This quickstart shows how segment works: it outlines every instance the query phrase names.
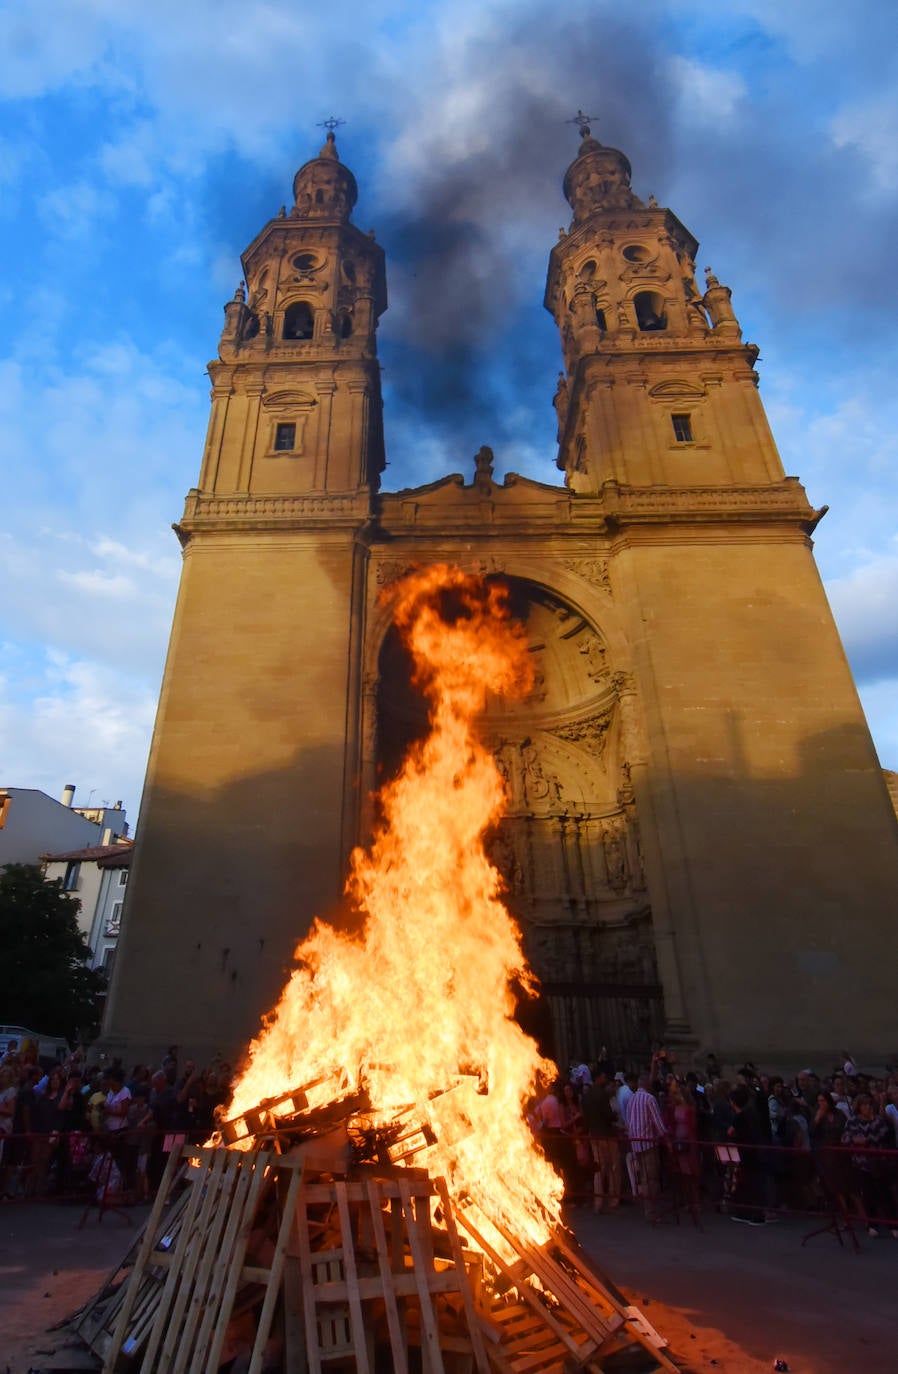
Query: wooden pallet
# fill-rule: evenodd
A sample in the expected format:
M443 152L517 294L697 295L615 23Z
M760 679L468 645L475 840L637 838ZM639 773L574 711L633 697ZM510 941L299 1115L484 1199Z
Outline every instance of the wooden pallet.
M492 1367L504 1374L548 1374L571 1365L600 1372L606 1360L627 1347L641 1347L657 1370L676 1371L677 1367L665 1351L666 1344L643 1315L620 1294L591 1263L570 1233L556 1227L549 1241L539 1246L519 1237L485 1200L479 1199L465 1208L455 1208L458 1222L485 1253L501 1277L508 1297L497 1294L481 1313ZM502 1250L487 1238L494 1230L505 1244Z
M251 1310L249 1374L260 1374L277 1314L284 1366L292 1374L323 1374L335 1361L362 1374L373 1374L375 1359L389 1353L395 1374L410 1374L409 1350L417 1349L424 1374L551 1374L577 1367L598 1374L611 1356L640 1347L654 1370L675 1371L662 1340L645 1319L590 1262L569 1232L555 1227L543 1245L522 1240L484 1197L471 1199L462 1207L451 1198L445 1182L407 1165L357 1166L348 1177L307 1173L308 1154L175 1147L154 1207L138 1243L79 1317L75 1328L102 1359L104 1374L130 1369L146 1374L217 1374L231 1319ZM477 1249L463 1246L460 1231L472 1239Z
M169 1245L177 1237L188 1198L186 1191L173 1201L173 1189L184 1168L177 1148L170 1155L150 1216L122 1259L109 1274L90 1302L82 1308L71 1323L73 1329L96 1355L105 1356L133 1273L134 1266L148 1233L158 1236L158 1244ZM145 1291L134 1302L141 1309L147 1289L155 1288L156 1281L151 1273L145 1273L139 1282Z
M455 1227L445 1183L417 1170L395 1169L385 1179L376 1168L354 1181L308 1181L303 1178L303 1159L266 1153L187 1147L173 1151L151 1215L137 1244L78 1319L76 1330L103 1362L104 1374L130 1367L146 1374L216 1374L231 1315L251 1306L258 1310L248 1374L260 1374L277 1304L281 1301L286 1367L294 1374L321 1374L323 1365L336 1359L352 1362L360 1374L372 1374L375 1334L389 1347L396 1374L408 1374L410 1346L421 1348L424 1374L445 1374L462 1369L488 1374L489 1366L465 1264L478 1268L479 1258L465 1253ZM250 1232L263 1225L273 1247L266 1267L246 1262ZM431 1212L435 1202L441 1206L444 1229L435 1231ZM183 1176L189 1184L174 1195Z
M302 1303L306 1363L296 1366L313 1374L322 1374L323 1365L333 1360L350 1360L359 1374L372 1374L376 1327L384 1324L395 1374L407 1374L409 1345L420 1345L424 1374L445 1374L444 1353L467 1355L469 1368L488 1374L489 1367L461 1245L443 1181L414 1176L412 1170L397 1170L395 1177L302 1184L296 1218L299 1290L284 1289L286 1309L296 1302ZM431 1211L434 1198L442 1202L446 1255L437 1255ZM330 1239L323 1249L316 1241L329 1232Z
M243 1265L247 1243L264 1187L272 1181L272 1160L268 1154L186 1149L191 1186L167 1207L180 1160L180 1145L172 1153L151 1217L146 1225L130 1275L107 1300L95 1304L79 1319L78 1330L93 1351L102 1357L104 1374L126 1367L168 1374L215 1374L239 1286L254 1285L257 1293L265 1293L253 1354L253 1374L258 1374L273 1312L273 1302L267 1302L269 1291L278 1289L289 1227L280 1222L272 1263L265 1269ZM292 1201L294 1207L302 1172L293 1168Z

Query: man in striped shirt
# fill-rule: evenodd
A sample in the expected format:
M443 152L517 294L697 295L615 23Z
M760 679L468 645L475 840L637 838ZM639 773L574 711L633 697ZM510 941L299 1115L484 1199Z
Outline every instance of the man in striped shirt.
M626 1108L627 1128L635 1163L639 1192L644 1201L646 1219L654 1220L656 1216L660 1177L660 1144L668 1135L656 1100L649 1090L649 1078L644 1076L639 1079L637 1091L631 1097Z

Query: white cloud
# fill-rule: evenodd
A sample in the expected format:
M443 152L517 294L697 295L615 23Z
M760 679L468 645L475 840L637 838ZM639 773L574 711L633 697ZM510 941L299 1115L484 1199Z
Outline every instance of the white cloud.
M774 359L768 373L765 369L764 402L787 473L800 475L813 505L829 504L830 509L815 538L820 561L828 578L842 577L884 555L891 555L895 523L894 475L898 458L898 397L893 397L889 381L892 363L888 356L882 356L882 369L852 372L837 366L823 373L812 363L802 372L796 364Z
M5 587L0 621L6 638L22 644L40 642L67 656L84 654L114 670L129 672L153 681L161 671L179 571L179 560L174 547L168 549L166 559L152 552L154 542L163 543L164 535L146 535L139 557L146 567L131 575L124 574L114 558L107 558L105 565L82 569L76 565L87 553L86 541L43 529L30 538L0 535L0 583Z
M722 70L682 56L674 56L668 64L681 113L689 122L714 124L732 119L747 95L746 82L737 72Z
M884 679L870 684L860 684L859 693L882 767L898 771L898 674L890 679Z
M872 558L845 575L827 582L827 592L849 656L859 680L870 683L888 678L898 678L898 537L892 541L892 549Z
M155 692L147 683L92 660L49 653L28 672L33 695L22 698L8 672L0 680L0 736L4 740L3 771L5 784L39 788L56 797L64 779L75 778L84 797L94 787L96 799L124 799L133 823L138 805L155 706Z
M837 148L854 147L868 159L875 180L882 189L898 190L898 101L893 90L845 108L833 119L830 127L833 141Z
M38 96L54 89L97 62L108 40L94 6L87 4L56 3L51 16L43 7L12 6L0 13L0 49L5 54L0 73L0 92L7 97L17 98Z
M39 209L49 229L62 239L84 239L95 232L101 221L112 213L114 206L113 200L106 192L89 180L81 180L58 187L42 196L39 203Z
M96 568L91 570L72 571L61 570L56 574L61 581L88 593L92 596L119 600L133 598L137 590L136 584L128 577Z

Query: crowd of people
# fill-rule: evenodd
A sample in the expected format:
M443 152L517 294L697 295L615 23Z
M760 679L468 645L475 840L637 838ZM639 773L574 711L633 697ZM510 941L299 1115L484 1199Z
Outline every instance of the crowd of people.
M707 1200L728 1213L733 1221L756 1226L778 1220L783 1211L820 1212L865 1226L871 1236L890 1235L898 1241L898 1070L882 1076L863 1073L848 1054L823 1077L808 1067L788 1080L747 1063L729 1078L711 1054L703 1071L679 1072L673 1053L659 1046L646 1073L617 1070L605 1052L593 1063L573 1063L545 1098L532 1104L530 1124L563 1177L571 1201L591 1196L595 1211L613 1210L624 1200L640 1201L652 1222L672 1203L694 1209Z
M11 1041L0 1058L0 1198L68 1194L93 1187L99 1195L126 1195L137 1201L150 1197L161 1177L171 1136L180 1135L199 1144L214 1130L216 1108L229 1101L233 1068L220 1058L201 1068L191 1059L179 1060L178 1046L171 1046L158 1066L137 1065L128 1073L119 1062L89 1064L83 1050L75 1050L64 1062L46 1067L40 1064L36 1049Z
M596 1211L613 1210L623 1203L639 1202L653 1221L672 1203L694 1209L710 1201L735 1221L762 1226L788 1211L834 1211L867 1227L871 1235L898 1235L898 1068L881 1077L863 1073L848 1054L823 1077L808 1068L788 1080L747 1063L728 1077L712 1054L703 1068L681 1072L671 1051L659 1046L644 1074L618 1068L604 1050L596 1061L572 1063L546 1096L531 1103L530 1122L544 1149L563 1176L570 1201L590 1200ZM233 1067L218 1057L202 1067L172 1046L157 1066L91 1063L80 1049L57 1065L41 1066L36 1049L11 1042L0 1056L0 1198L86 1194L147 1199L159 1184L173 1137L201 1144L216 1127L216 1112L230 1099Z

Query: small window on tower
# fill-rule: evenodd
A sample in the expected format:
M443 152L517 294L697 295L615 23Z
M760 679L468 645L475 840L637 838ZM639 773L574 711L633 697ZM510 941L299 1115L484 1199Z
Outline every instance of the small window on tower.
M596 322L600 330L604 332L607 331L607 325L605 313L602 308L596 307Z
M352 333L352 322L351 317L347 314L342 316L340 324L340 334L343 339L348 339Z
M295 446L295 442L296 424L292 423L278 423L276 427L274 447L276 451L292 451Z
M685 413L672 414L672 422L676 441L679 443L689 443L693 442L693 433L690 415Z
M357 275L355 265L352 261L347 259L343 262L342 266L344 275L347 281L352 284L356 283Z

